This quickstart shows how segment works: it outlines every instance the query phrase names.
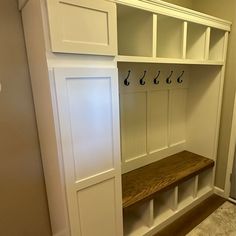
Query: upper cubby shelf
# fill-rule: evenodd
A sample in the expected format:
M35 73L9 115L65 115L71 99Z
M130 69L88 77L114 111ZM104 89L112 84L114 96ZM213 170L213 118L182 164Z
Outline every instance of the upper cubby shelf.
M158 6L158 1L144 1L133 1L132 6L127 0L117 1L118 48L118 52L117 61L122 62L135 62L158 63L188 64L211 65L224 65L225 57L225 49L227 45L228 32L230 29L230 23L213 17L191 11L200 16L201 22L199 18L190 17L186 20L187 13L191 15L187 9L181 8L178 10L186 11L182 18L178 15L172 15L164 8L165 4Z
M183 58L183 51L184 29L184 22L178 19L166 16L158 15L156 25L157 23L157 28L155 29L154 30L157 35L157 39L155 43L157 48L156 51L156 57L161 58Z
M118 19L117 23L118 31L118 55L137 56L152 57L153 23L153 17L152 13L135 8L123 6L122 5L118 7Z

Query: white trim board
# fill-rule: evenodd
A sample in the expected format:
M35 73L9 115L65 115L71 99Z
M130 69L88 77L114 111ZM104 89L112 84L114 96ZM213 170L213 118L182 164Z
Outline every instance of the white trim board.
M223 189L216 187L214 187L214 193L219 196L225 198L225 191Z
M235 97L234 104L234 108L232 121L231 132L229 148L228 155L228 160L226 172L225 186L224 187L225 191L225 195L228 199L230 197L230 193L231 183L230 178L232 171L234 159L235 148L236 142L236 95Z
M219 18L211 16L192 10L169 3L158 0L107 0L112 2L116 3L138 8L160 14L166 15L183 20L196 23L201 24L212 27L218 28L223 30L230 31L231 25L232 23L228 21L223 20Z

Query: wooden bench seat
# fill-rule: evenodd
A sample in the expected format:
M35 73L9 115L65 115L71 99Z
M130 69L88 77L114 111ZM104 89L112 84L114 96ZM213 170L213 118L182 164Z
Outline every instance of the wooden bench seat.
M205 170L214 167L214 161L210 159L204 157L187 151L184 151L168 157L156 162L129 172L122 175L122 182L123 204L123 208L130 206L140 201L151 198L157 193L168 189L175 186L184 181L196 175Z

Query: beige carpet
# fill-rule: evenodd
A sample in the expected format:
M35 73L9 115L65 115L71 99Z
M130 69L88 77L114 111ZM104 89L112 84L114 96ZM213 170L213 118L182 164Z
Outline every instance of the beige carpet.
M197 226L189 233L188 232L187 236L236 236L236 205L233 204L229 202L226 202L214 212L201 223Z

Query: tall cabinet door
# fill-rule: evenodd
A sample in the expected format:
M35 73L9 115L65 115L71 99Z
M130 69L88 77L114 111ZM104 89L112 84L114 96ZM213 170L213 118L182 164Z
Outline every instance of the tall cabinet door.
M61 141L68 206L69 218L71 230L71 236L122 236L122 210L121 187L120 154L119 131L119 115L117 70L112 68L54 68L56 94L61 137Z

